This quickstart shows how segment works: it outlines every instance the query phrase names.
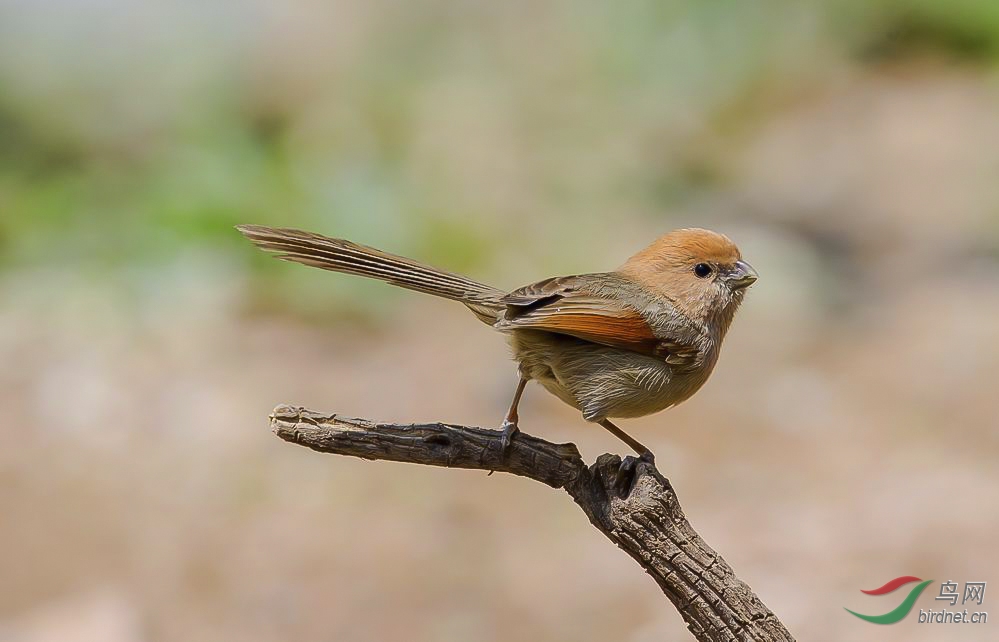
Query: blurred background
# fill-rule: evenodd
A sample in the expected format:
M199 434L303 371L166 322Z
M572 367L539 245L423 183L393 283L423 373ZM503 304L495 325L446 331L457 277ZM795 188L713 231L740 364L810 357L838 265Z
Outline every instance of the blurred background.
M802 640L995 640L995 624L873 626L843 612L887 613L898 601L860 594L902 574L937 580L916 605L933 609L940 582L998 581L999 438L999 4L991 0L568 2L192 0L3 0L0 11L0 639L6 642L601 640L688 639L680 617L632 560L607 542L563 494L515 477L332 458L279 442L268 430L267 413L280 402L382 420L499 424L517 378L503 341L461 307L375 283L277 262L256 251L231 228L241 222L305 228L385 248L510 289L545 276L611 269L662 232L694 224L732 236L760 272L708 386L679 408L623 426L654 449L694 525ZM552 440L576 442L588 459L624 446L533 385L522 407L522 428ZM987 588L983 610L999 601Z

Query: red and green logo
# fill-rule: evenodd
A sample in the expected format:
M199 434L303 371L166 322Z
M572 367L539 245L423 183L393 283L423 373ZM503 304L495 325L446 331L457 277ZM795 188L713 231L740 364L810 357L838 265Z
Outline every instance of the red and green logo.
M849 609L845 609L854 616L876 624L893 624L898 622L908 615L917 599L924 590L933 580L924 581L914 576L904 576L893 579L879 588L870 590L861 590L868 595L880 596L888 594L907 584L919 582L916 586L912 588L903 601L894 609L884 614L875 616L858 613Z

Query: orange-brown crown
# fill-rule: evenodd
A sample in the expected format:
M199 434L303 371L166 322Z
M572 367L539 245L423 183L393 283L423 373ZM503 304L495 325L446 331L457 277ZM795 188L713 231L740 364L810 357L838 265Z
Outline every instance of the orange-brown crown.
M641 271L661 269L695 264L699 262L712 263L718 265L730 265L742 259L739 249L728 237L712 231L698 228L686 228L673 231L660 237L647 247L633 256L622 266L621 271L628 272L636 267Z

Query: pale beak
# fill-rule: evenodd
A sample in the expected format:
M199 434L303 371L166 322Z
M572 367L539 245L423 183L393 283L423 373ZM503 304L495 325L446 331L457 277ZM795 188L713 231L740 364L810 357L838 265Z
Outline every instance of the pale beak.
M741 290L753 284L758 278L758 274L753 267L744 261L741 260L736 262L734 270L729 274L727 279L728 283L733 290Z

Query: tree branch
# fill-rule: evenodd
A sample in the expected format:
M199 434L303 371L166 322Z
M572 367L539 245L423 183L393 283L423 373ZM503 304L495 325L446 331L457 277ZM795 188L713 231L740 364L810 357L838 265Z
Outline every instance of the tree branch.
M446 424L384 424L280 405L271 414L271 427L280 438L325 453L437 466L506 472L533 479L555 488L563 488L584 511L593 525L634 559L649 573L679 612L698 641L794 641L787 629L744 582L738 579L723 558L708 546L687 521L670 483L653 465L634 458L605 454L587 468L574 444L556 444L519 432L506 453L502 451L498 431Z

